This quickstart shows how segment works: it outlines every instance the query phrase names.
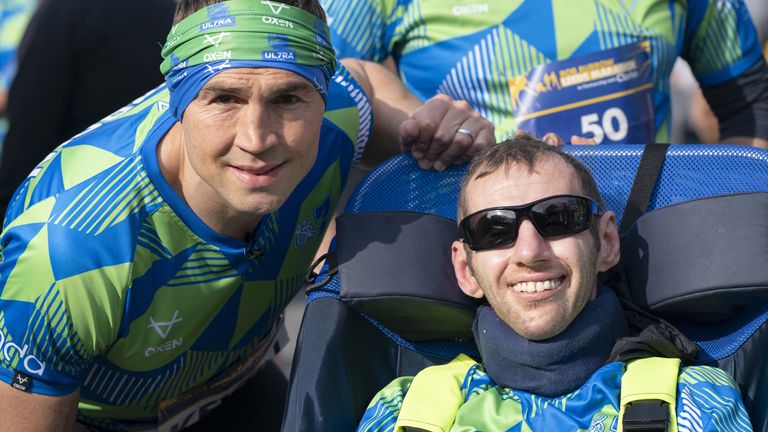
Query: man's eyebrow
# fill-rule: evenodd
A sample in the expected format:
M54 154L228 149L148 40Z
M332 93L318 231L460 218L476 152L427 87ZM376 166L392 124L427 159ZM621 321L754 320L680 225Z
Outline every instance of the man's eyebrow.
M281 94L306 91L316 89L310 83L303 79L292 81L280 84L270 89L270 93Z
M306 91L316 89L310 83L303 79L282 83L281 83L267 90L271 94L282 94ZM236 85L230 85L222 83L209 83L200 90L207 92L240 95L248 94L249 90L248 86Z
M228 94L232 94L239 95L247 93L247 87L240 85L231 85L220 83L207 83L201 90L201 92L221 93Z

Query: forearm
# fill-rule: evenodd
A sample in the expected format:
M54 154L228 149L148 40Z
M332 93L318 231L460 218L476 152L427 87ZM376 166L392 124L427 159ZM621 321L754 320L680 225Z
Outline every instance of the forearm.
M23 392L8 385L0 385L0 430L5 431L28 432L67 432L74 431L77 411L77 404L79 400L79 390L65 396L55 397Z

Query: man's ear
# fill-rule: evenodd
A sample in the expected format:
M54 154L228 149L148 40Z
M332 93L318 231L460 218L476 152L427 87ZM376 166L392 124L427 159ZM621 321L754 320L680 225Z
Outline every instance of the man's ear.
M452 261L456 278L461 289L468 296L479 299L483 297L483 292L472 273L468 260L469 258L463 242L459 241L454 241L452 245Z
M597 270L601 272L607 271L618 263L620 256L620 242L616 222L616 215L611 211L606 211L598 220L598 235L599 247L597 263Z

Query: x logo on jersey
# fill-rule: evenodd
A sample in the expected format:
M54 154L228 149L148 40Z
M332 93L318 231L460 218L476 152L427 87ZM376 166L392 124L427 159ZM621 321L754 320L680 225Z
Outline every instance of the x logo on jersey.
M176 310L171 320L166 322L161 322L155 321L154 317L150 317L150 323L148 328L154 328L160 336L164 339L168 336L174 324L181 321L183 319L178 316L178 310Z

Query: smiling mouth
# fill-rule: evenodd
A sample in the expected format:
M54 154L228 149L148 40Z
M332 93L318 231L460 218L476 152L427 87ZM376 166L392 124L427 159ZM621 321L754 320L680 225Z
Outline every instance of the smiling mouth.
M272 184L277 180L284 165L284 163L261 167L258 168L230 165L230 169L232 169L238 179L249 187L266 187Z
M277 165L271 166L258 168L258 169L254 168L238 166L233 166L233 168L251 175L266 175L282 165L281 163Z
M542 281L535 281L520 282L511 286L512 289L516 292L521 292L530 293L537 292L550 291L555 289L562 285L566 277L561 277Z

